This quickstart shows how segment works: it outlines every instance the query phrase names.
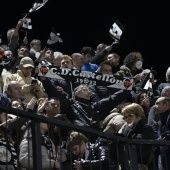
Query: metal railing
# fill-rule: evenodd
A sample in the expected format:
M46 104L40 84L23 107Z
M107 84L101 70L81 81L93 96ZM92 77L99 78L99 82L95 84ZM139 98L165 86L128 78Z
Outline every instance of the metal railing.
M155 140L150 140L130 139L119 136L112 134L108 134L101 131L89 128L86 128L69 123L66 123L62 121L48 118L40 115L34 114L20 110L14 109L13 108L2 105L0 105L0 111L3 112L16 115L17 116L26 118L32 121L32 140L34 144L33 145L33 161L34 169L37 170L41 170L42 168L42 161L43 160L39 159L41 154L40 127L40 122L43 122L48 124L51 125L68 129L71 131L72 130L91 135L105 139L109 141L113 141L118 144L120 143L124 144L125 148L127 148L126 150L124 159L123 164L124 164L122 169L133 170L137 170L138 168L137 155L136 147L134 146L141 145L164 146L168 146L170 145L170 141L166 141L162 140L161 141ZM70 169L73 169L72 165L70 165ZM118 159L118 165L120 164Z

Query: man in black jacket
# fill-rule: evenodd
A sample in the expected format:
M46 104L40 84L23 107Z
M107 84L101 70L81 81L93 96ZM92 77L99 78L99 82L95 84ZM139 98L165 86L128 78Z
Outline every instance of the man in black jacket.
M129 90L121 90L106 98L104 98L96 102L91 102L90 100L91 94L87 85L83 84L82 84L75 88L73 98L69 99L66 96L62 91L57 91L55 87L51 84L49 79L44 79L42 82L46 92L50 97L55 97L59 98L61 105L61 110L73 124L81 126L96 128L98 129L98 125L99 121L104 120L105 117L109 114L112 109L122 102L130 97L131 95Z

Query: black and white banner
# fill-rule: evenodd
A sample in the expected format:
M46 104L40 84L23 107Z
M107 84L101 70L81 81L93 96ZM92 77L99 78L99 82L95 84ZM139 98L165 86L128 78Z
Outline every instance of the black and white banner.
M76 69L59 68L52 66L44 66L40 64L39 67L39 72L38 76L59 79L64 79L73 83L83 84L92 85L98 85L105 86L113 88L117 88L121 89L132 90L133 85L134 81L133 78L127 77L122 77L114 75L97 73L95 72L84 71Z

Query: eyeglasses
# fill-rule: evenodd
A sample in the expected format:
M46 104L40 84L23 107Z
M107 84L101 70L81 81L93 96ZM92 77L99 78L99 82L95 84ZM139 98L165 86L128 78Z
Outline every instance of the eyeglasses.
M133 117L134 114L130 114L128 115L123 117L124 120L126 120Z

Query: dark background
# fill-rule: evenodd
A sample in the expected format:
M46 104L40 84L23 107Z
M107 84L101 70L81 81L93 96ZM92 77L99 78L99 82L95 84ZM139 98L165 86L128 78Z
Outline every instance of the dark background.
M169 20L170 12L168 2L162 1L160 3L145 1L137 1L133 2L108 0L99 0L101 1L93 0L49 0L44 7L32 13L31 17L33 29L32 33L27 34L30 42L33 38L37 38L41 40L44 46L53 27L60 34L64 42L63 45L57 43L51 47L53 47L55 51L61 51L62 53L70 55L74 52L80 52L83 46L90 46L96 49L96 46L100 43L112 44L113 40L109 37L109 30L113 23L118 19L124 27L124 30L119 43L113 46L112 52L116 52L121 56L122 60L129 53L133 51L138 51L142 53L144 60L144 68L154 68L158 73L159 83L165 81L165 73L170 64L169 56L170 44L169 46L170 32ZM3 42L6 40L6 31L11 28L16 26L19 19L22 18L22 14L28 12L35 2L34 0L17 0L13 1L9 0L1 0L1 7L0 22L1 20L0 34L2 34ZM20 38L22 39L24 33L20 31Z

